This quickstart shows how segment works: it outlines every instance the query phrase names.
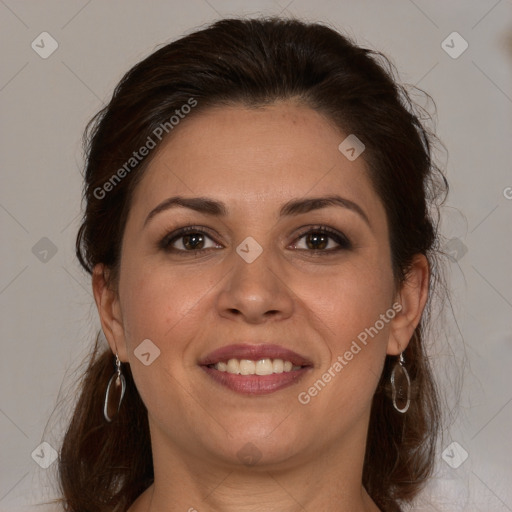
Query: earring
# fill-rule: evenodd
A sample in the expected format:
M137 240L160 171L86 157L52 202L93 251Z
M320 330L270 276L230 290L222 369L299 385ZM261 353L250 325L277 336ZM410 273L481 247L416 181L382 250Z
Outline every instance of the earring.
M126 382L121 370L121 360L120 362L117 352L115 364L117 369L110 379L106 391L103 411L105 419L109 422L111 422L113 418L119 411L124 395L126 387ZM117 407L112 412L112 405L110 401L111 388L115 390L116 394L120 394L117 404Z
M400 353L399 360L395 365L392 371L391 376L392 398L393 405L396 410L397 411L403 414L409 409L411 392L410 378L406 368L404 365L404 360L403 353ZM406 390L404 393L404 383L406 386Z

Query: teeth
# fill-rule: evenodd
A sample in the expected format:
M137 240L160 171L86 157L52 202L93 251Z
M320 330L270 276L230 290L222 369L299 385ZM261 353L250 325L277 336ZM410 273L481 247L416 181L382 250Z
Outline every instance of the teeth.
M258 375L269 375L273 373L273 363L271 359L263 359L258 361L257 361L255 365L255 373Z
M255 374L255 365L254 361L250 360L240 360L239 365L239 373L242 375L251 375Z
M236 359L230 359L226 362L218 362L213 366L216 370L233 374L250 375L269 375L275 373L279 373L288 372L300 369L300 366L295 366L289 361L284 361L281 359L263 359L256 361L244 359L240 360Z
M218 362L220 363L217 363L216 367L219 371L223 371L223 372L227 371L227 363L223 362Z
M284 370L284 363L282 359L274 359L273 362L273 373L282 373Z
M235 359L230 359L227 364L226 369L228 373L236 374L240 374L240 370L239 361ZM214 366L217 367L217 365Z

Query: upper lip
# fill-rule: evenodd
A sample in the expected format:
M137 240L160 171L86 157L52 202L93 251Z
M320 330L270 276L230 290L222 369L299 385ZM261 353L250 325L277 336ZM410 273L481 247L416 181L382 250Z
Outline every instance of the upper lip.
M199 361L199 364L203 366L215 364L222 361L226 361L230 359L246 359L256 361L263 359L281 359L285 361L289 361L295 366L312 366L312 362L305 357L289 349L273 344L232 344L215 350Z

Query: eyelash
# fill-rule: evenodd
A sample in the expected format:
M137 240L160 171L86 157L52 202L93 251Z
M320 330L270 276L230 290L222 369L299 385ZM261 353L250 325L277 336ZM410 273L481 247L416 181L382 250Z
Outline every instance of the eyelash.
M159 244L160 249L169 252L185 256L188 254L200 254L213 249L209 248L194 250L184 250L171 247L173 243L188 234L202 234L213 240L212 236L208 234L204 227L198 226L188 226L179 229L165 236ZM352 249L352 245L349 239L343 234L325 226L314 226L298 235L295 240L299 240L305 236L312 233L317 234L322 234L326 235L337 243L339 247L332 249L298 249L298 250L316 254L325 253L329 254L336 253L342 250L348 250Z
M296 250L312 253L318 255L328 255L340 252L340 251L352 249L352 245L349 239L344 234L326 226L316 225L318 226L311 226L306 230L301 232L296 238L293 243L296 245L296 243L307 235L312 234L317 234L328 235L329 238L339 245L338 247L329 249L298 249Z

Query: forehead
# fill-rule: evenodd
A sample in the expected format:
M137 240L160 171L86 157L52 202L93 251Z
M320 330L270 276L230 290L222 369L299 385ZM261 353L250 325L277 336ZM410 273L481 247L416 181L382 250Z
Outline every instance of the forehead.
M360 157L351 162L337 148L347 136L321 114L307 107L290 102L283 102L262 108L249 108L238 106L208 108L184 120L159 147L134 195L132 207L146 211L172 194L214 197L232 207L234 211L238 209L279 205L292 198L337 193L359 202L367 211L373 209L380 216L383 211L369 179L365 161Z

